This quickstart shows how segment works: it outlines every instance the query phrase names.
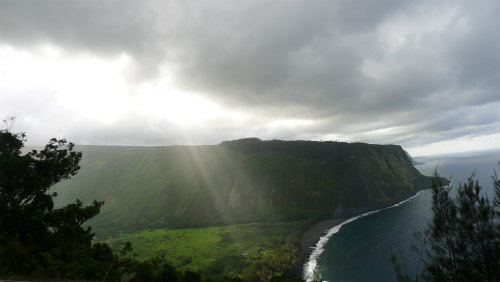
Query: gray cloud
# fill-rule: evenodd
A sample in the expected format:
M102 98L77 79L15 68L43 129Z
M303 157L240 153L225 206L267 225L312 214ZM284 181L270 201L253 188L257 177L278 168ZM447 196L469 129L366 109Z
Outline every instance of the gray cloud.
M132 59L133 67L129 71L129 83L133 84L156 79L163 65L172 66L175 87L201 94L228 107L240 110L252 116L247 125L221 121L212 125L212 131L193 133L201 140L210 142L253 134L277 138L317 137L332 134L349 136L370 142L391 143L396 142L413 146L466 136L476 136L498 132L500 119L498 112L500 85L500 3L496 1L468 2L446 1L329 1L257 1L202 3L165 1L0 1L0 43L28 50L38 44L48 43L59 46L67 52L96 54L105 58L125 53ZM174 143L182 140L164 138L157 130L122 120L121 123L83 130L77 136L86 142L133 143ZM273 129L265 125L276 119L313 119L313 124L305 127ZM154 121L170 136L180 136L182 132L161 121ZM394 127L393 133L381 133L376 130ZM219 136L213 137L215 130Z

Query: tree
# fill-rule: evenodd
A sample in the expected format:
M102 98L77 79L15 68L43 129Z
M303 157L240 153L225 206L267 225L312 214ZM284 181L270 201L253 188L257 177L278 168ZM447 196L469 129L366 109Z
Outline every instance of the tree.
M500 281L500 182L495 171L493 178L495 193L493 202L481 194L481 187L474 173L469 177L467 182L459 185L457 199L452 199L449 194L452 187L443 184L436 170L433 178L432 187L433 200L432 204L433 218L426 233L430 236L429 241L431 249L426 251L427 258L424 262L425 266L422 275L425 280L434 281ZM392 259L398 280L412 280L411 276L403 269L393 254ZM417 273L414 280L422 277ZM427 236L425 238L419 237L426 242ZM404 257L401 258L404 266Z
M82 154L74 151L74 145L63 139L51 139L44 149L39 151L33 150L23 155L21 151L26 140L26 135L22 133L15 134L10 132L8 128L0 130L0 274L7 275L25 275L47 277L73 278L77 279L86 278L88 264L97 265L105 258L112 258L112 253L109 247L101 245L92 246L93 234L90 227L85 228L81 227L86 221L98 214L103 203L95 201L86 207L79 199L74 203L58 209L54 209L53 198L57 195L48 193L50 187L62 180L69 178L77 173Z
M11 126L6 125L0 132L0 276L23 276L45 278L81 279L97 281L119 281L124 277L130 277L134 281L177 281L180 275L171 264L162 257L155 257L148 260L139 261L132 251L132 244L126 241L120 252L114 254L108 244L92 242L94 236L91 227L84 228L83 224L98 214L104 202L93 201L90 205L86 206L78 199L73 203L57 209L54 208L53 199L58 194L48 193L51 186L76 174L80 168L79 164L83 153L74 151L74 144L64 140L51 139L42 151L33 150L25 154L21 152L27 137L24 133L15 134L10 132ZM187 271L182 278L195 281L202 279L198 273ZM7 120L13 123L13 118Z

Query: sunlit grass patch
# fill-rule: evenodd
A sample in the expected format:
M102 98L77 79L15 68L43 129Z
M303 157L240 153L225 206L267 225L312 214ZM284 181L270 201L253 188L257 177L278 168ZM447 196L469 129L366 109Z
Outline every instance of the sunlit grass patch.
M226 261L245 261L248 256L257 249L263 251L275 251L285 244L285 239L290 236L299 237L304 226L305 222L291 222L289 223L258 223L213 227L176 229L170 230L162 229L148 230L127 234L122 233L117 237L106 241L116 250L120 248L121 244L126 241L132 242L134 251L141 258L149 258L158 255L163 255L178 268L183 270L187 269L206 272L210 272L214 265Z

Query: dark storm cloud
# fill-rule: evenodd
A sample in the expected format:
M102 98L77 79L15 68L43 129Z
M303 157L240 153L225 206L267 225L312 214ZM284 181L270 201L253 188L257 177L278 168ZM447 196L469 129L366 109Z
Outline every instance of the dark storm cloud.
M498 1L465 2L453 1L315 1L247 1L231 2L87 1L0 1L0 43L27 49L39 44L54 44L74 53L90 53L105 57L125 53L132 59L134 67L128 80L137 82L154 79L162 65L168 65L174 70L174 82L177 87L207 96L228 107L237 108L256 117L260 123L256 128L243 131L218 126L226 135L255 133L278 138L291 138L299 136L346 135L372 142L390 143L394 141L414 145L418 142L434 142L444 139L498 131L500 119L498 113L500 85L500 5ZM265 121L275 119L309 119L315 122L301 133L292 128L276 130L265 128ZM376 130L394 127L393 133L381 133ZM125 135L133 126L115 130ZM422 134L417 138L413 135L416 130ZM154 143L162 140L149 140Z

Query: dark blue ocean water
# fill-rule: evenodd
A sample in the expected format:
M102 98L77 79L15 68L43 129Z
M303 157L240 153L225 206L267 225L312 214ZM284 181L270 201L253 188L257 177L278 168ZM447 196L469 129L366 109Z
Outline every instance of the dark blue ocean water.
M401 251L407 260L407 265L410 274L415 271L416 257L410 250L410 245L414 242L412 233L416 231L424 231L432 217L431 202L431 191L427 189L411 200L399 206L384 210L358 219L343 226L340 231L332 235L318 260L317 273L325 280L330 281L395 281L394 271L390 259L390 253ZM497 162L500 161L500 150L493 151L434 156L417 158L416 160L424 163L415 167L425 175L432 175L437 165L440 175L454 181L455 186L466 181L474 170L486 194L492 194L493 187L491 177L494 169L499 170Z

